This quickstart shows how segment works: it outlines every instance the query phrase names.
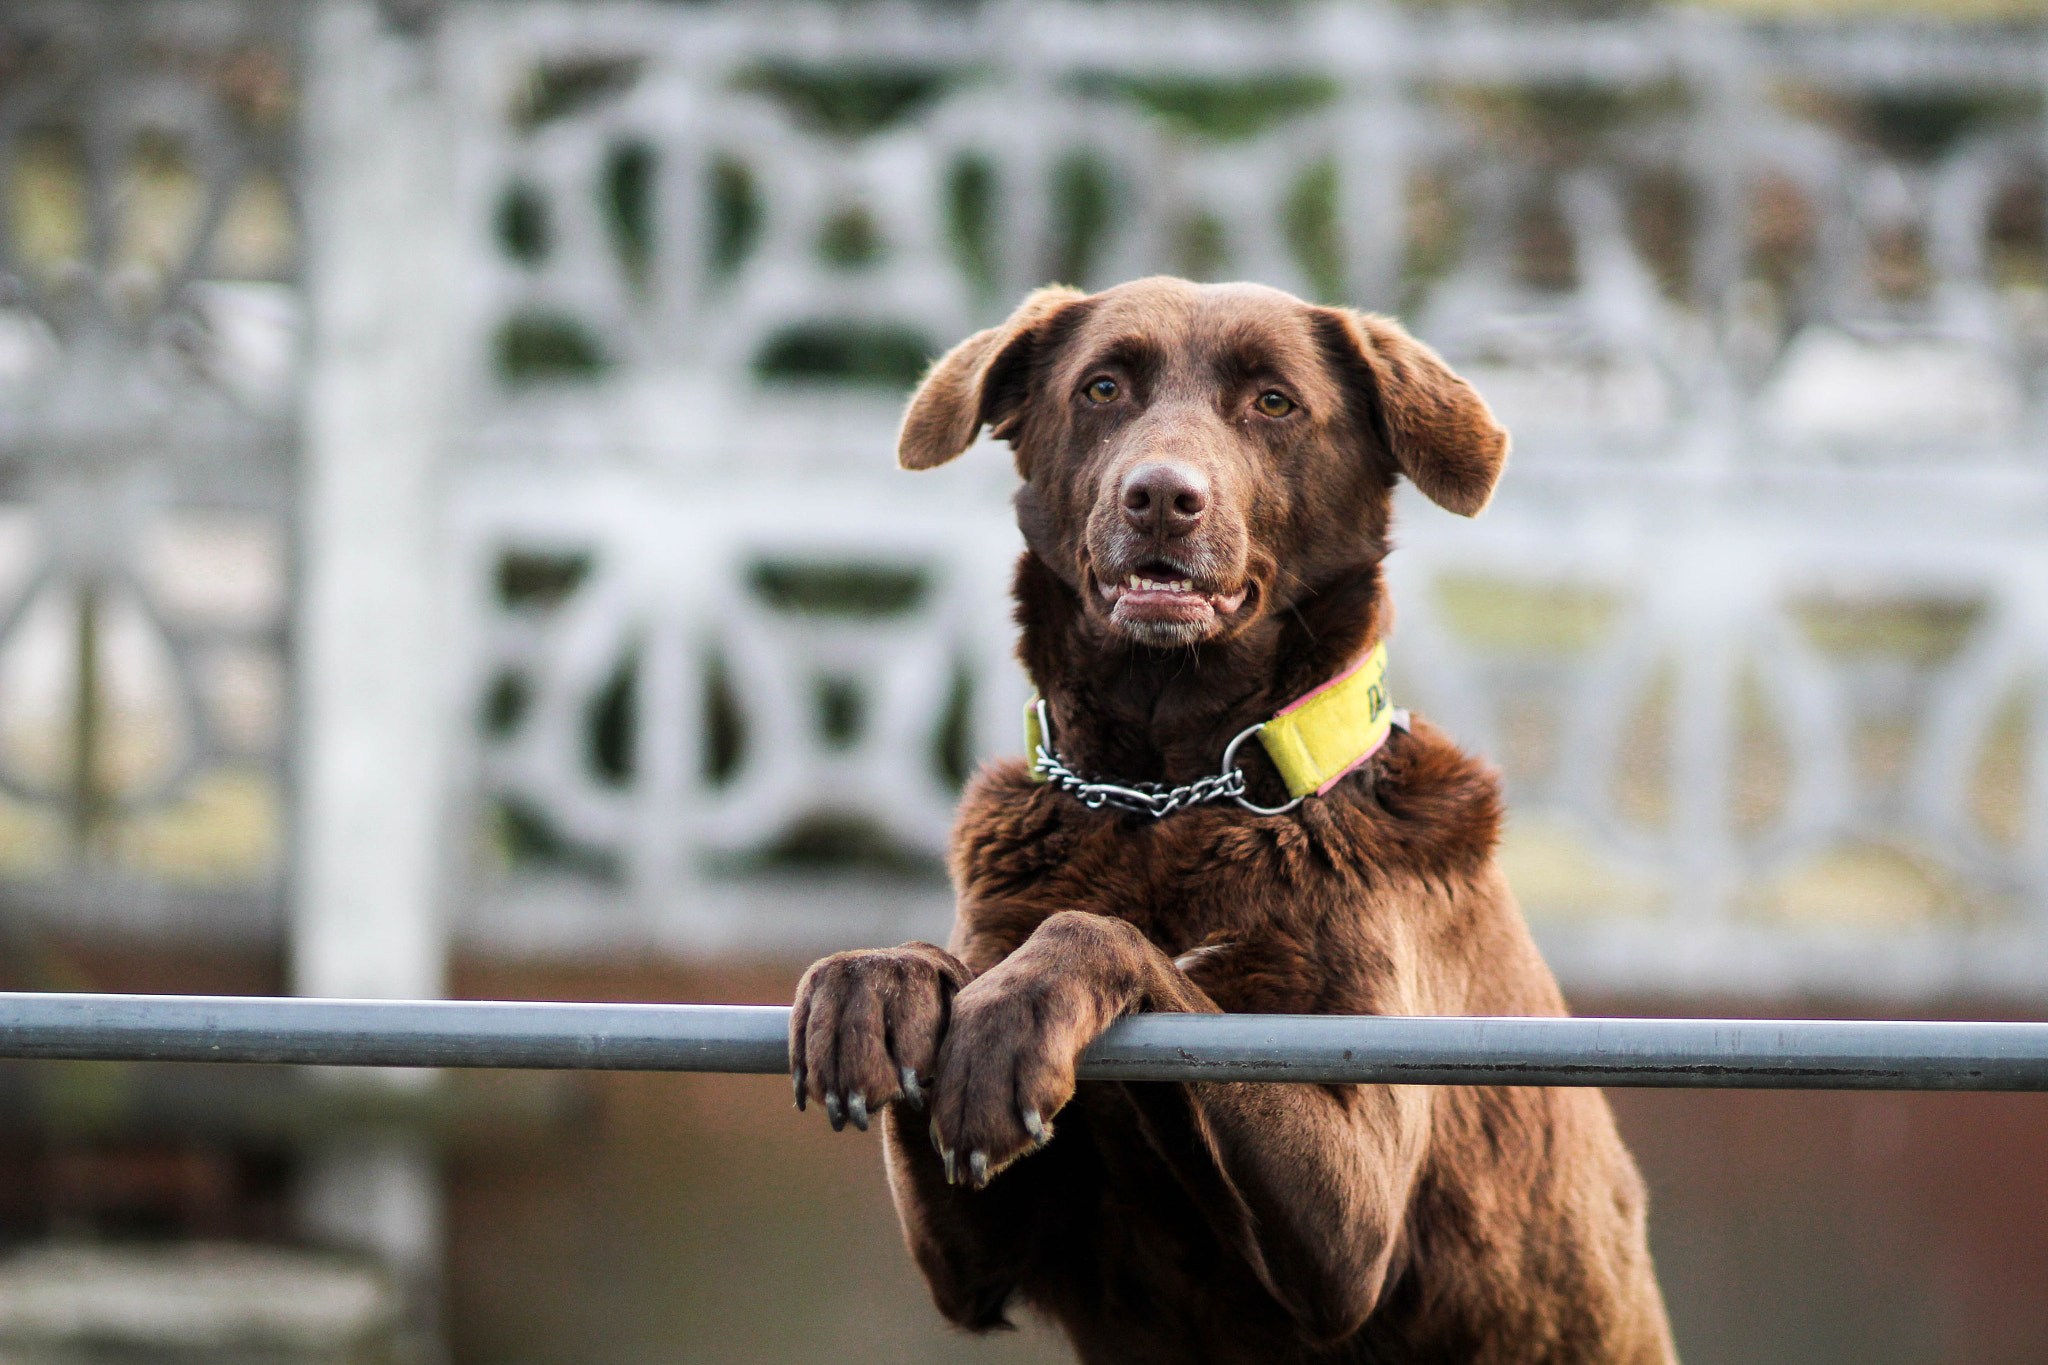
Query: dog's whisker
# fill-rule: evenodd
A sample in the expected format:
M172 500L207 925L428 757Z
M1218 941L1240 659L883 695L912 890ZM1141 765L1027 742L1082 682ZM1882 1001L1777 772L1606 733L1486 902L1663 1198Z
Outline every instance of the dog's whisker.
M1183 953L1174 959L1174 966L1184 972L1208 957L1239 946L1233 942L1227 942L1199 946Z

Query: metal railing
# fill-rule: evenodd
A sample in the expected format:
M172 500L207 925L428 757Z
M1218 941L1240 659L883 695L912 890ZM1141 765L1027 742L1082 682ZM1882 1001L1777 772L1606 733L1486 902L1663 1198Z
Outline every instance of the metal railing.
M2048 1091L2048 1023L1980 1022L1153 1014L1120 1019L1083 1056L1078 1075L1086 1080L1201 1081L1873 1090ZM787 1072L788 1008L767 1006L0 993L0 1058L712 1072L771 1074Z

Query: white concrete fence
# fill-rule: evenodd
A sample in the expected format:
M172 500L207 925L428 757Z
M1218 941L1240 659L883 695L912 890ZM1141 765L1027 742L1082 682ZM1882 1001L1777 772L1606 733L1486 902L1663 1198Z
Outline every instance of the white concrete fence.
M1917 993L2048 991L2048 227L2048 32L1877 21L1765 24L1684 11L1581 23L1340 3L1265 10L1141 5L211 4L11 6L0 32L70 63L0 90L0 145L14 171L0 315L0 596L0 868L26 909L127 925L259 932L288 882L301 986L361 996L432 993L450 936L522 952L649 944L685 951L790 951L943 931L947 898L935 871L960 770L1019 744L1004 584L1015 547L1000 451L915 479L891 468L903 376L1047 277L1095 285L1154 270L1249 279L1401 313L1479 383L1517 434L1498 505L1474 525L1403 504L1393 654L1401 695L1504 765L1515 809L1505 856L1555 963L1580 988Z

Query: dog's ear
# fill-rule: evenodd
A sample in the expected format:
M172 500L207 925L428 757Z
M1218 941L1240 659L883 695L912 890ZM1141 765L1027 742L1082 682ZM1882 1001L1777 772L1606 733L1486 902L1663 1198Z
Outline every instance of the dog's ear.
M1399 468L1430 500L1451 511L1470 518L1486 507L1508 456L1509 438L1478 393L1448 367L1434 351L1391 320L1346 309L1319 309L1318 326L1324 346L1366 400L1369 419Z
M1001 438L1020 414L1026 386L1019 380L1054 319L1085 295L1067 286L1047 286L1031 293L1005 323L970 336L932 366L909 401L898 440L899 463L906 469L922 470L942 465L963 453L986 423Z

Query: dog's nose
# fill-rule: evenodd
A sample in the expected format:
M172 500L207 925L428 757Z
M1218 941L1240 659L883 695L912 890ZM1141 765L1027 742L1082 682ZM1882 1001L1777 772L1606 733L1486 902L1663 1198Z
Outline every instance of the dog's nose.
M1174 464L1150 462L1137 466L1124 479L1120 488L1124 518L1140 533L1168 539L1184 536L1193 530L1203 517L1208 501L1208 481L1199 473Z

